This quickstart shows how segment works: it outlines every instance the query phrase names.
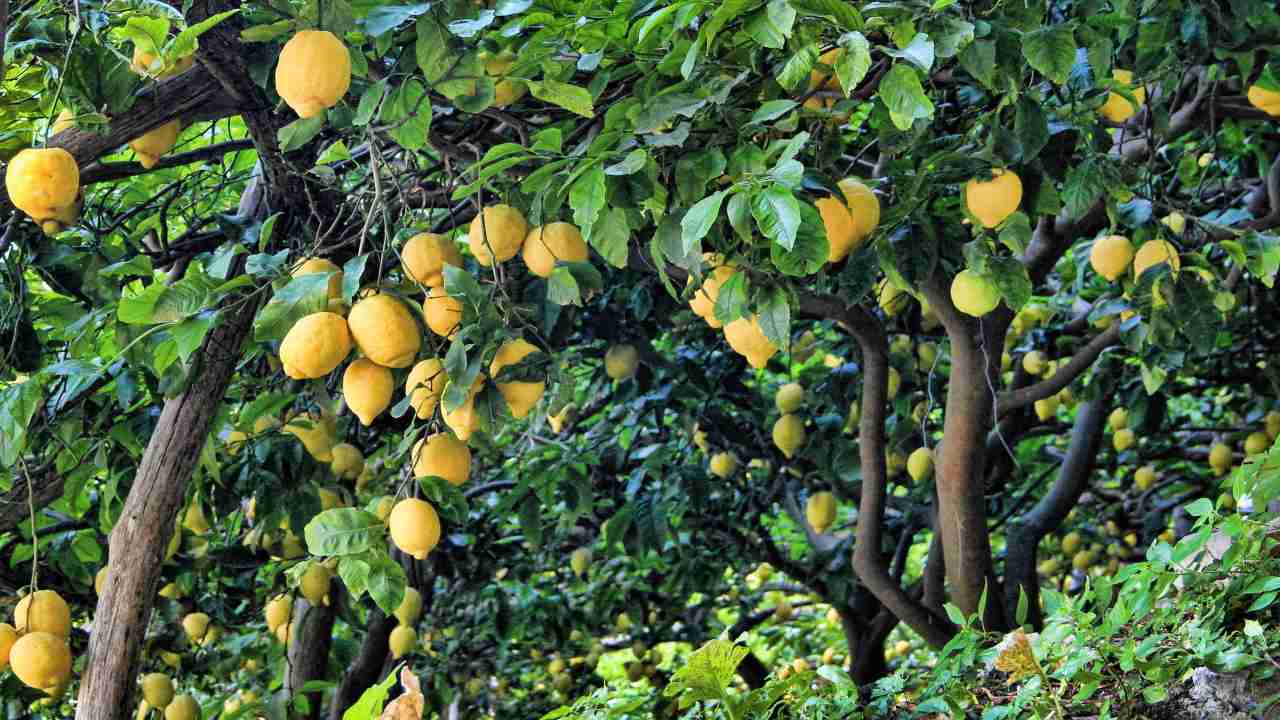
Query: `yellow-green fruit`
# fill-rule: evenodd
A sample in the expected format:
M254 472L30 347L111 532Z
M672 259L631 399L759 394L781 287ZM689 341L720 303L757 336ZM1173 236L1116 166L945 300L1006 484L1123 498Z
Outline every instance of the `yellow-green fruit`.
M1086 550L1081 550L1073 555L1072 560L1072 564L1075 569L1084 571L1089 569L1094 563L1094 552Z
M137 154L139 162L143 167L149 169L155 166L161 156L169 152L176 143L181 128L179 120L175 119L151 130L139 137L129 141L128 145Z
M896 368L890 367L888 370L886 384L886 391L887 399L891 400L896 397L901 385L901 376Z
M772 429L772 438L775 445L788 458L792 458L799 449L805 444L806 436L803 419L793 414L786 414L779 418L775 423Z
M1129 417L1128 410L1124 408L1116 408L1108 415L1108 427L1114 432L1128 428L1129 422Z
M391 512L396 502L394 497L385 495L379 498L374 508L374 513L380 521L387 523Z
M550 277L557 262L585 262L588 258L588 249L577 227L567 222L553 222L543 226L532 228L524 240L522 256L526 265L533 274L545 278Z
M825 491L812 494L808 499L806 507L806 519L813 528L815 532L820 534L829 529L836 519L837 507L836 497L830 492Z
M312 414L299 414L293 418L283 427L282 432L293 435L301 441L309 454L318 461L328 463L332 461L332 448L334 444L334 436L336 432L331 417Z
M395 610L394 615L401 625L410 626L416 623L421 614L423 605L421 595L417 590L412 587L406 587L404 595L401 602Z
M428 358L417 363L411 370L405 382L405 392L419 419L427 419L433 415L448 379L442 362L437 358Z
M71 627L71 619L69 607L65 601L57 592L50 590L39 590L23 597L17 604L14 610L14 625L18 633L43 632L65 638L69 636Z
M197 535L202 535L207 534L211 527L198 500L193 500L184 513L182 523L182 527Z
M795 673L800 673L809 671L811 668L809 662L804 658L795 658L792 662L792 668Z
M934 463L934 451L926 447L920 447L913 451L909 456L907 460L907 472L912 479L917 482L923 481L932 475Z
M299 589L303 596L314 606L327 606L329 602L329 592L333 574L324 564L313 561L299 579Z
M827 237L829 250L827 262L834 263L843 260L858 243L856 225L848 209L842 200L833 196L815 200L815 206L822 220Z
M733 475L737 468L738 463L736 458L731 453L725 452L719 452L712 456L710 460L709 467L711 474L722 479L726 479Z
M429 287L438 287L444 285L443 270L445 265L459 267L463 264L461 254L456 243L447 236L427 232L417 234L408 239L401 251L402 266L406 275L422 285Z
M419 560L425 559L430 551L438 544L441 532L440 522L434 507L425 501L414 498L406 498L396 504L389 517L389 526L391 538L399 550Z
M584 547L575 549L571 555L570 560L571 569L575 575L580 578L586 573L590 566L593 558L592 550Z
M523 419L544 395L546 385L544 381L513 380L497 382L500 372L508 366L517 365L529 355L540 351L533 345L523 339L518 338L504 344L497 350L489 368L491 377L495 378L495 385L506 402L514 418Z
M1280 117L1280 91L1266 89L1256 85L1251 85L1247 91L1247 99L1253 106L1273 117Z
M1270 439L1265 432L1255 432L1248 435L1244 443L1244 451L1246 455L1255 455L1266 451L1271 445Z
M778 622L786 622L793 616L793 608L789 603L784 601L775 606L774 613L774 619Z
M1134 445L1136 438L1133 430L1126 428L1114 433L1113 438L1113 447L1116 452L1123 452Z
M902 656L907 654L911 649L910 643L904 640L900 640L895 644L894 648L896 656Z
M1033 350L1025 354L1022 359L1022 366L1025 372L1033 376L1039 376L1045 373L1048 367L1048 361L1043 352L1037 350Z
M304 30L298 32L285 44L280 53L275 75L276 88L282 99L302 118L313 118L339 102L349 89L351 80L351 63L348 49L338 37L328 31L318 30Z
M1096 240L1090 253L1090 264L1095 271L1109 281L1113 281L1126 273L1134 257L1134 247L1127 237L1120 235L1108 235Z
M1071 555L1078 551L1082 545L1083 539L1081 535L1077 532L1072 532L1064 536L1061 545L1062 551L1066 554Z
M1264 418L1265 431L1270 440L1274 440L1280 436L1280 411L1273 410L1268 412Z
M933 367L937 360L938 354L937 345L932 342L922 342L917 346L916 351L917 359L922 370L927 370Z
M61 691L70 679L72 657L65 638L48 632L35 631L24 634L15 641L9 653L10 667L19 680L29 687L53 695Z
M752 367L758 369L765 367L772 356L777 352L777 348L768 338L760 325L758 314L739 318L724 325L724 335L730 346L737 353L745 357Z
M11 651L19 636L17 631L13 626L6 623L0 623L0 671L2 671L8 666Z
M1224 475L1231 467L1233 463L1233 455L1230 447L1222 443L1216 443L1211 448L1209 455L1209 463L1215 475L1220 476Z
M1045 422L1055 417L1060 404L1059 400L1056 395L1050 397L1035 401L1033 405L1035 413L1040 421Z
M305 258L291 273L291 277L296 278L311 274L328 273L328 280L326 286L327 297L331 300L337 300L342 298L343 272L339 266L326 258Z
M332 456L331 469L338 478L349 480L357 478L364 468L364 456L358 448L348 443L339 443L332 448L331 452Z
M1100 114L1109 121L1116 123L1123 123L1135 115L1145 102L1145 88L1141 85L1133 86L1133 71L1121 69L1113 69L1112 76L1116 85L1126 90L1131 96L1133 101L1114 91L1109 92L1106 100L1099 110Z
M888 318L895 316L906 308L910 299L909 295L886 278L880 282L877 292L878 305Z
M791 382L786 384L779 388L775 396L775 404L779 412L783 414L787 414L794 413L802 407L805 401L805 389L798 383Z
M269 630L274 633L279 627L288 623L292 612L292 597L286 594L279 594L265 605L265 618Z
M378 294L364 298L355 303L347 317L351 338L362 353L373 362L388 368L403 368L412 365L421 343L421 335L413 316L403 302L387 294Z
M142 677L141 682L142 693L147 703L156 708L164 708L173 700L175 691L170 677L163 673L150 673Z
M1017 210L1021 202L1023 189L1020 177L1013 171L996 168L993 172L993 178L989 180L972 179L966 183L964 190L965 201L968 211L986 228L993 228L997 226Z
M176 695L164 710L165 720L200 720L201 716L201 710L194 698L186 694Z
M383 412L390 406L394 389L394 379L390 370L366 358L358 358L349 364L343 374L343 396L346 404L357 417L362 425L367 427Z
M453 486L460 486L468 480L471 466L471 453L467 445L456 438L452 433L442 432L419 440L413 447L412 454L415 479L419 479L431 476L440 477Z
M448 338L456 331L460 324L463 312L463 304L460 300L449 295L443 286L431 287L423 303L423 311L427 326L435 334L441 337Z
M210 618L207 614L200 612L188 613L182 620L181 624L186 635L191 642L197 643L204 638L208 630L210 622Z
M287 647L293 634L293 622L288 622L277 627L274 634L278 642Z
M5 175L6 190L13 205L27 215L44 229L47 234L54 234L63 227L59 217L66 215L69 208L74 209L79 192L80 175L73 155L61 148L23 149L10 159Z
M607 376L611 379L617 381L622 381L630 378L637 372L640 362L638 350L632 345L623 344L611 346L606 353L604 360L604 364Z
M1146 490L1153 486L1156 481L1157 477L1155 469L1152 465L1148 464L1137 469L1134 474L1134 484L1141 490Z
M528 234L528 224L522 213L515 208L504 204L485 207L470 223L468 239L471 252L482 266L491 266L495 260L500 263L509 260L519 252Z
M951 284L950 293L953 304L961 312L974 317L980 317L992 311L1000 303L1001 295L996 285L984 276L970 269L966 269L957 274Z
M417 644L417 635L413 628L403 625L398 625L391 633L389 639L389 646L394 658L398 659L412 652Z
M1137 279L1148 269L1167 262L1172 272L1180 269L1180 260L1177 249L1169 242L1165 240L1156 239L1145 242L1136 252L1133 261L1134 275Z
M623 612L618 615L615 620L615 629L619 632L627 632L632 626L632 622L627 613Z
M294 379L309 379L323 377L333 371L350 353L352 340L346 319L336 313L318 312L303 317L292 326L280 346L280 358L286 375Z

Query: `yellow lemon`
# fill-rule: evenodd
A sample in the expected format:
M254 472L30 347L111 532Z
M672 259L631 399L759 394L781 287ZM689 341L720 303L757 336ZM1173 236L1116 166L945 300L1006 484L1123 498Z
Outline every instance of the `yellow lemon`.
M407 498L398 502L392 510L388 520L391 538L399 550L419 560L426 558L428 553L438 544L441 532L440 522L434 507L425 501L414 498Z
M690 308L707 322L709 326L715 329L722 327L722 323L715 317L714 308L721 287L737 272L732 266L717 264L705 278L699 289L695 291L689 301ZM719 257L708 255L714 259ZM693 282L692 276L689 282Z
M521 212L515 208L504 204L485 207L473 220L469 228L468 240L471 251L481 265L490 267L495 259L500 263L509 260L519 252L528 234L527 221Z
M332 463L332 448L335 443L334 437L336 432L331 417L312 414L299 414L290 420L284 427L282 431L298 438L303 444L308 453L315 459L324 463Z
M1134 482L1137 487L1142 490L1146 490L1153 486L1156 481L1157 477L1155 469L1152 465L1148 464L1137 469L1134 474Z
M340 267L331 261L323 258L307 258L297 265L290 275L294 278L311 274L322 273L330 273L326 288L327 296L330 300L337 300L341 298L344 275Z
M454 432L458 439L464 442L468 441L473 434L480 429L480 417L475 408L475 399L485 380L485 376L481 372L469 390L467 398L463 404L452 410L443 410L442 415L446 425Z
M1093 269L1109 281L1114 281L1126 272L1134 256L1134 247L1127 237L1120 235L1108 235L1096 240L1090 252L1090 263Z
M932 475L934 463L934 452L929 448L921 447L916 449L908 456L906 468L909 476L916 482L922 481Z
M419 419L425 419L432 416L448 379L441 361L437 358L430 358L419 362L412 368L405 382L405 392Z
M471 454L468 446L448 432L434 434L415 443L412 453L414 473L415 478L434 476L442 478L452 485L459 486L465 483L469 477L471 462Z
M737 467L737 460L731 453L721 452L712 456L710 460L709 467L710 471L713 475L722 479L726 479L733 475Z
M444 285L443 271L444 265L462 266L461 254L455 242L447 236L427 232L414 235L405 244L401 251L401 259L405 274L420 284L430 287L438 287Z
M62 220L70 208L74 210L79 192L80 177L77 164L73 156L62 148L24 149L10 159L5 175L6 190L13 205L42 227L43 231L49 235L55 234L65 226Z
M551 275L557 261L564 262L585 262L588 258L588 249L577 227L567 222L553 222L544 226L533 228L524 240L522 256L526 265L533 274L546 278Z
M6 623L0 623L0 671L2 671L8 666L12 648L18 639L19 635L14 627Z
M1116 431L1127 428L1129 424L1129 417L1128 410L1124 408L1116 408L1108 415L1108 426L1112 431Z
M390 406L394 389L394 379L390 370L366 358L358 358L349 364L343 374L343 395L345 403L357 417L363 426L368 426L383 412Z
M1269 449L1271 445L1271 441L1265 432L1255 432L1248 435L1244 443L1244 451L1246 455L1256 455L1264 452Z
M276 88L282 99L302 118L315 117L339 102L349 89L351 80L351 62L347 47L338 37L328 31L318 30L303 30L296 33L281 50L275 74Z
M1023 189L1020 177L1011 170L995 169L991 180L970 179L964 187L965 203L968 210L985 228L994 228L1015 212L1021 203Z
M1113 438L1113 448L1118 452L1123 452L1134 445L1136 440L1134 431L1126 428L1114 433Z
M9 663L16 677L27 686L52 695L57 693L66 685L70 678L72 658L65 638L48 632L34 631L23 635L15 641L9 653Z
M1264 418L1264 423L1265 431L1269 438L1273 440L1280 435L1280 411L1270 410Z
M1233 455L1230 447L1222 443L1215 443L1211 448L1209 455L1209 463L1216 476L1224 475L1230 468L1234 461Z
M1040 421L1045 422L1056 416L1057 411L1060 406L1060 401L1056 395L1050 397L1035 401L1033 405L1036 415Z
M775 423L772 429L772 438L775 444L787 458L792 458L799 449L805 444L806 436L803 419L793 414L788 414L780 417Z
M1064 553L1069 555L1073 554L1079 550L1082 544L1083 539L1079 532L1072 532L1063 537L1061 548Z
M956 275L951 285L950 292L952 301L958 310L973 317L980 317L992 311L1000 303L1001 295L996 285L984 276L970 269L966 269Z
M203 535L208 533L210 526L201 506L198 501L193 500L191 504L187 507L183 517L182 526L196 535Z
M160 708L166 707L172 700L174 696L174 688L170 677L163 673L150 673L141 677L141 685L144 699L153 707Z
M517 101L525 95L527 91L525 85L519 81L508 79L504 77L515 64L516 57L514 53L509 50L505 50L495 55L481 52L480 56L486 76L498 78L495 82L495 97L493 103L495 107L502 108L506 107Z
M307 568L299 579L299 589L303 596L314 606L328 605L330 585L332 580L332 573L323 563L313 562Z
M334 445L331 451L332 458L330 468L339 479L353 480L357 478L364 469L365 460L363 455L359 449L353 445L344 442Z
M273 633L280 627L288 623L291 617L292 609L292 597L285 594L279 594L265 605L265 617L268 628Z
M417 621L421 614L423 605L422 596L415 588L406 586L401 603L397 607L393 614L402 625L412 626Z
M1247 91L1247 99L1253 106L1273 117L1280 117L1280 91L1266 89L1256 85L1251 85Z
M871 235L878 226L881 213L879 199L871 189L860 181L854 178L847 178L836 183L844 197L845 203L855 228L855 247Z
M782 414L787 414L796 412L802 407L805 401L805 389L798 383L793 382L786 384L779 388L775 396L775 404L778 410Z
M831 492L823 491L809 495L806 506L806 519L816 533L824 533L836 520L837 505L835 496Z
M1114 91L1109 93L1105 102L1099 109L1100 114L1108 120L1115 123L1124 123L1140 110L1145 100L1145 88L1139 84L1136 88L1133 84L1133 74L1130 70L1113 69L1112 76L1116 85L1127 90L1132 97L1133 101Z
M137 154L139 163L145 168L149 169L155 166L161 156L167 153L174 147L181 129L179 120L175 119L151 130L139 137L129 141L129 147Z
M848 209L841 200L831 196L814 201L821 217L827 237L829 249L827 263L835 263L844 259L858 243L857 228Z
M398 659L409 653L411 653L417 644L417 636L413 628L403 625L398 625L391 633L389 639L389 647L394 659Z
M906 308L910 299L909 295L886 278L880 282L877 292L878 305L888 317L896 316Z
M575 575L580 578L586 573L590 566L593 558L593 552L588 548L578 548L571 554L570 561L570 566Z
M165 708L164 713L165 720L200 720L201 716L201 710L198 703L190 695L182 694L174 697L171 703Z
M39 590L23 597L17 604L14 610L14 625L18 633L44 632L64 638L69 637L71 626L71 619L69 607L65 601L57 592L50 590Z
M197 643L204 638L208 630L210 622L210 618L207 614L200 612L195 612L185 615L181 622L184 632L192 643Z
M1134 274L1135 278L1140 277L1147 269L1163 263L1168 263L1172 272L1180 269L1180 261L1177 249L1168 241L1156 239L1145 242L1136 252L1133 261Z
M369 359L382 366L392 368L403 368L412 365L421 343L421 336L417 323L404 303L387 294L378 294L362 298L352 307L347 319L352 339L361 352Z
M496 352L489 369L489 375L495 379L496 387L506 402L514 418L523 419L543 396L546 385L544 381L513 380L509 381L498 381L499 373L506 367L518 364L529 355L540 351L536 347L520 338L504 343Z
M725 337L732 349L739 354L745 357L751 366L758 369L765 367L770 359L777 351L777 347L768 339L760 325L758 314L739 318L725 325L724 330Z
M329 312L317 312L305 316L296 322L286 335L280 346L280 356L285 374L294 379L309 379L323 377L333 371L350 353L352 342L347 320L340 315Z
M463 308L462 301L449 295L441 285L430 289L423 304L423 309L427 326L432 332L441 337L448 338L454 333L459 326L462 318Z
M640 362L638 350L632 345L623 344L611 346L607 351L604 360L604 364L607 376L612 380L621 381L631 378L637 372Z
M1045 374L1048 368L1048 360L1042 351L1034 350L1025 354L1022 359L1022 364L1023 368L1029 375L1038 376Z

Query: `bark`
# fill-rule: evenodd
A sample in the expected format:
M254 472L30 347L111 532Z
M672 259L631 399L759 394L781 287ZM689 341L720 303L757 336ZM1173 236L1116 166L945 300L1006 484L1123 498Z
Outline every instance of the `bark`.
M336 606L339 600L340 583L333 583L331 604L326 606L314 606L302 597L295 598L293 606L293 631L287 653L287 670L282 691L284 697L291 703L309 681L325 679L332 637ZM314 720L320 717L323 701L322 691L306 693L308 711L300 716Z
M743 659L737 668L737 672L751 689L762 688L768 679L769 671L754 652L749 652Z
M877 681L889 673L884 653L886 640L889 634L898 623L898 619L891 613L886 610L876 615L871 622L853 628L842 618L842 623L851 660L851 677L858 686L866 686Z
M1038 545L1045 535L1060 526L1087 486L1101 444L1107 411L1106 404L1098 401L1082 402L1078 408L1067 453L1055 482L1048 492L1033 508L1010 524L1007 530L1008 550L1005 566L1005 603L1011 617L1017 607L1020 594L1025 592L1028 602L1027 622L1038 629L1043 621L1039 605L1039 585L1036 566Z
M396 617L382 613L377 607L370 610L367 630L359 652L354 662L345 674L330 703L329 720L341 720L346 710L357 701L364 691L382 679L382 671L389 653L389 635L396 625Z

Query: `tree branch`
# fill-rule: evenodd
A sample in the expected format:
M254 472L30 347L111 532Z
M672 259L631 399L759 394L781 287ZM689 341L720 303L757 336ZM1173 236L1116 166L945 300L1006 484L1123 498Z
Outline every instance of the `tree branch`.
M143 168L140 164L132 162L120 162L98 163L86 169L81 175L81 187L102 182L110 182L151 172L220 158L226 154L254 148L252 139L240 139L203 147L183 153L162 157L151 169Z
M1089 368L1106 349L1118 343L1120 338L1120 324L1116 323L1109 328L1096 336L1084 347L1074 354L1068 362L1060 366L1054 375L1035 384L1003 393L998 396L997 401L1001 416L1051 396L1062 390Z

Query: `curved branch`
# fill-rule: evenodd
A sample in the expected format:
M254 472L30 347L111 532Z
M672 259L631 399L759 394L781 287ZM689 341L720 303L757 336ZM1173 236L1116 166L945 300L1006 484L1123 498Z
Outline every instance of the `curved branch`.
M249 139L241 139L211 145L186 152L161 158L154 166L148 169L135 162L122 162L98 163L81 173L81 186L113 181L179 166L221 158L223 155L253 148L253 141Z
M1051 396L1065 388L1093 364L1104 350L1120 342L1120 324L1116 323L1109 328L1096 336L1084 347L1076 353L1050 377L1035 384L1000 394L997 401L1001 416Z

